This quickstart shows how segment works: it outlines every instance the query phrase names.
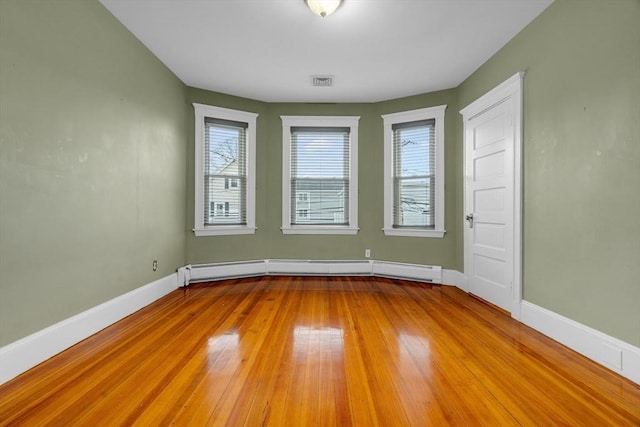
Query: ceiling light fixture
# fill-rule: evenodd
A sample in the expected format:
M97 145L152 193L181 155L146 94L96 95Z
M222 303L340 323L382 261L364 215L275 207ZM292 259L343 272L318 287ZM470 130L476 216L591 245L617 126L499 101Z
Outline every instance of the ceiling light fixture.
M331 14L339 7L343 0L304 0L306 4L310 9L314 13L322 17L325 17Z

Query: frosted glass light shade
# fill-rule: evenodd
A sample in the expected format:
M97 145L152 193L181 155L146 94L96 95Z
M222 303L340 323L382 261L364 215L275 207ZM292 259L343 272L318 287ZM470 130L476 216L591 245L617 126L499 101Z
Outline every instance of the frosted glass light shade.
M343 0L305 0L305 2L312 12L322 17L325 17L331 14L338 8L342 1Z

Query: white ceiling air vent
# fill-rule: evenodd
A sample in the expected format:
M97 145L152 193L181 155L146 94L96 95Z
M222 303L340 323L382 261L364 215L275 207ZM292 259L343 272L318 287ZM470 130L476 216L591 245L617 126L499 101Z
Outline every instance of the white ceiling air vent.
M334 83L334 77L332 76L311 76L312 84L315 87L332 87Z

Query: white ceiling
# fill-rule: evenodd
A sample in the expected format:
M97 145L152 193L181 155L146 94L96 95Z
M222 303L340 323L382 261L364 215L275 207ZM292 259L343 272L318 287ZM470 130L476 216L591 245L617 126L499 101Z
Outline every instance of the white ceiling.
M346 0L332 16L321 18L311 13L302 0L100 0L104 5L174 73L189 86L270 102L372 102L456 87L544 10L553 0ZM330 75L335 77L334 87L312 87L311 75Z

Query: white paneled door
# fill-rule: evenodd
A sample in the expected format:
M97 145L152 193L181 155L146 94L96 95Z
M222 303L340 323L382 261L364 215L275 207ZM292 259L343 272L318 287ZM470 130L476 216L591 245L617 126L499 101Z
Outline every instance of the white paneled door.
M465 217L464 226L465 256L465 274L469 282L469 291L487 301L510 312L517 317L520 297L520 237L520 204L519 200L520 172L519 166L520 152L521 107L520 84L522 76L518 74L463 110L465 143Z

